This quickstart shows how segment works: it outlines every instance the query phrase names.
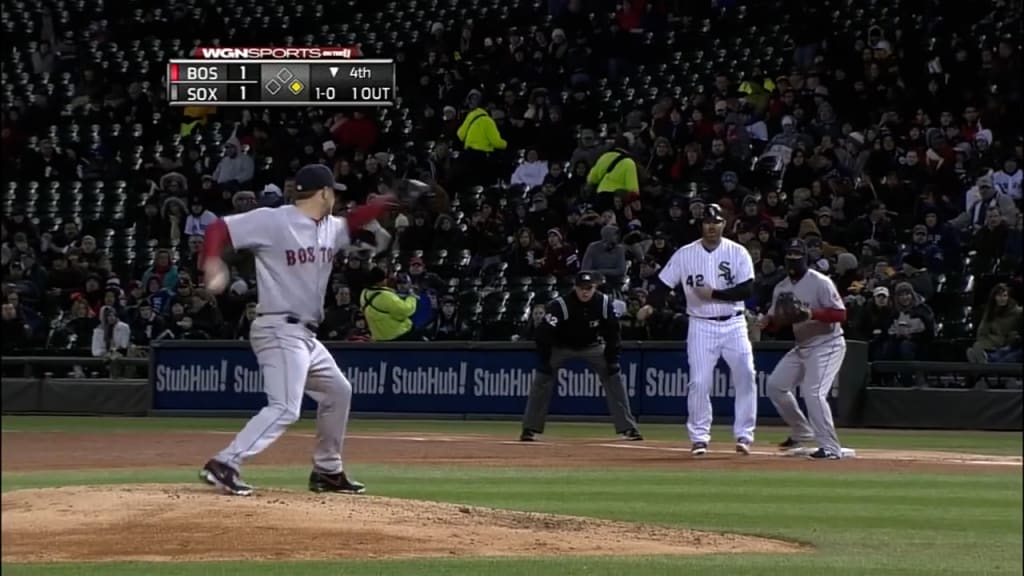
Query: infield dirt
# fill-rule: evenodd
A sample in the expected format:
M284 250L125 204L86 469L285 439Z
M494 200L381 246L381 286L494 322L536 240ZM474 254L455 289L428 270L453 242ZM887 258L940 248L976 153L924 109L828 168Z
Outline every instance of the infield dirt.
M758 553L796 553L807 549L798 544L759 538L554 515L514 512L447 504L367 496L313 495L309 493L259 489L250 499L224 496L198 483L194 485L97 486L12 491L2 494L2 560L8 562L99 561L122 560L165 561L250 559L254 560L490 556ZM714 445L707 458L691 458L684 444L661 442L626 443L591 439L563 439L527 444L482 435L378 434L350 436L344 456L357 477L360 463L422 465L568 468L621 467L689 470L708 469L869 472L902 470L964 471L982 466L1019 474L1021 457L987 457L945 453L858 451L862 458L827 463L780 457L769 446L750 456L736 456L730 444ZM230 440L230 434L209 432L105 433L6 432L2 434L2 471L187 468L191 478L205 460ZM308 463L314 435L292 431L253 461L252 465L299 465Z

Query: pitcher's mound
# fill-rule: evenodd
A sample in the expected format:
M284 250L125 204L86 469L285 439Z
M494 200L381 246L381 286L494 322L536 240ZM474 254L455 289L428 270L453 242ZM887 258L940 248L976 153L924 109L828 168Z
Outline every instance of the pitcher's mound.
M333 559L474 556L559 555L627 555L745 553L789 553L806 550L798 544L746 536L702 532L575 517L515 512L450 504L367 496L327 495L261 489L249 498L226 496L203 486L146 485L142 486L74 487L16 491L2 494L2 561L20 562L137 560L141 561Z

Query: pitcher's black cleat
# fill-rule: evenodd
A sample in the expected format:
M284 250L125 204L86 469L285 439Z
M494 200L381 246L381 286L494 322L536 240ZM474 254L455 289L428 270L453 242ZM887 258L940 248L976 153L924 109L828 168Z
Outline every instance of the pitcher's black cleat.
M314 469L310 474L309 483L309 490L316 493L331 492L356 494L360 494L365 491L365 487L362 483L349 479L344 471L332 474L320 472Z
M523 429L519 437L519 441L524 442L532 442L536 440L535 435L536 434L533 430L527 429Z
M637 429L633 428L625 431L619 435L621 440L630 441L643 441L643 437Z
M238 471L228 465L216 460L211 459L204 466L199 475L200 479L209 484L219 488L229 494L239 496L248 496L252 494L253 488L242 480Z

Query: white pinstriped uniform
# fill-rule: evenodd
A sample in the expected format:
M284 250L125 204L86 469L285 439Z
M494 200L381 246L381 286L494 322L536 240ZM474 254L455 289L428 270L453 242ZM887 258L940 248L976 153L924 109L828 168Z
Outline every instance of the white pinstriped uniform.
M813 438L820 447L833 454L840 455L841 449L827 398L841 368L847 349L841 326L837 323L824 323L812 319L792 326L797 345L781 359L767 380L767 392L780 415L791 428L791 439L808 442ZM774 315L776 302L782 293L792 292L795 298L808 304L811 309L846 309L842 298L831 279L815 270L809 270L795 283L787 276L775 286L769 316ZM807 418L801 411L793 392L799 384L802 390L807 410Z
M693 290L699 286L708 286L716 290L726 289L754 278L753 263L746 248L724 237L716 249L708 251L699 239L678 249L659 274L660 281L672 288L682 286L685 294L689 326L686 344L689 369L688 416L687 426L691 442L709 442L713 416L710 399L710 392L717 363L720 357L729 366L735 401L734 437L754 441L757 413L757 395L752 347L744 314L744 303L701 299Z

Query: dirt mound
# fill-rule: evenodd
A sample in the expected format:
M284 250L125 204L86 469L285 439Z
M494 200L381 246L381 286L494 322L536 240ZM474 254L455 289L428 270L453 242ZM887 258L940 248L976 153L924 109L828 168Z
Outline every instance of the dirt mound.
M201 486L147 485L130 487L119 486L79 487L13 491L2 495L2 561L7 562L103 561L115 560L160 561L214 560L351 559L418 557L550 555L630 555L738 553L793 553L807 550L802 545L747 536L702 532L567 516L515 512L459 505L367 496L318 495L285 491L261 490L250 498L228 497Z

